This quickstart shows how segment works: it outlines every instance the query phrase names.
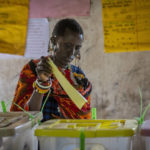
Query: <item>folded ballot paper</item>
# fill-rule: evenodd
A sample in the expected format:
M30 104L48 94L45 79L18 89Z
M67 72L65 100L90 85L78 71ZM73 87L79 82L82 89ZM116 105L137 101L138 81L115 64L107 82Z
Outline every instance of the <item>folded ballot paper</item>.
M70 98L75 104L80 110L87 101L78 91L74 88L64 76L58 69L51 59L49 57L49 62L52 68L52 71L55 76L63 88Z

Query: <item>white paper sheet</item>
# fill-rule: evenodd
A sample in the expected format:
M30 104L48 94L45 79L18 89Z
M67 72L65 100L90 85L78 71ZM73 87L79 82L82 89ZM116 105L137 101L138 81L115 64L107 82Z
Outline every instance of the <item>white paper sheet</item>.
M49 23L47 19L45 18L31 18L30 20L29 18L28 29L26 45L25 57L32 58L38 58L42 56L47 56L48 54L47 50L48 52L49 35Z

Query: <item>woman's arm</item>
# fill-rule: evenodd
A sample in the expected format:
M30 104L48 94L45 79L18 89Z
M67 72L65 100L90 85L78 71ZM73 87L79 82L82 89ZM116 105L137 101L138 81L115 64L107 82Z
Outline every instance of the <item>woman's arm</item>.
M33 83L34 89L34 90L27 104L28 104L29 110L32 111L39 111L41 107L44 94L48 92L51 86L51 82L50 78L51 72L51 67L48 62L48 59L45 57L41 57L41 58L39 62L38 64L37 62L36 70L37 78L35 82Z
M49 66L47 66L46 58L45 57L41 57L40 61L38 60L36 60L36 64L38 65L35 65L36 75L32 68L30 64L31 63L26 64L23 68L20 74L20 76L15 93L15 94L11 107L10 111L23 111L16 105L18 105L23 109L33 111L39 111L41 107L43 96L45 91L48 91L48 89L46 89L42 90L42 94L40 88L35 85L34 89L33 87L33 83L36 82L37 84L36 80L38 80L40 85L45 86L50 85L49 81L48 80L50 75L51 69ZM50 89L50 86L49 87Z
M40 111L41 105L42 105L43 95L45 94L41 94L39 93L35 90L34 90L27 104L28 106L26 107L29 107L30 112L31 111Z

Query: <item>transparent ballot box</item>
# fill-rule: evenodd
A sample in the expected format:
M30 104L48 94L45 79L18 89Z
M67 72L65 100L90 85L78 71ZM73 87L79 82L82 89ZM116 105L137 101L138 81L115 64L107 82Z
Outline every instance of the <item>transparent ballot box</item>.
M39 126L35 129L35 135L38 137L40 145L40 149L43 150L131 150L132 148L132 136L134 135L138 125L136 120L74 120L68 119L70 120L50 120L45 122Z
M141 127L141 133L142 139L144 142L143 141L145 149L146 150L150 150L150 120L146 120L146 122L145 120Z
M39 116L39 112L31 112L31 114L35 117L31 119L30 119L28 114L27 114L23 112L3 112L5 113L0 112L0 150L37 150L38 144L37 138L38 137L34 136L34 130L37 125L38 120L42 118L42 117L41 113ZM35 115L38 114L37 116Z

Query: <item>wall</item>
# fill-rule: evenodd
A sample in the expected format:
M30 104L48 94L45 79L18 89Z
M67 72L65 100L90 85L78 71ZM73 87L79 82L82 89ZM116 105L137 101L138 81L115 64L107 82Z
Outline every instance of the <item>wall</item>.
M84 44L82 48L81 55L81 61L80 63L82 68L89 78L93 85L93 89L91 101L92 101L92 107L96 107L97 109L98 118L133 118L139 116L140 108L140 104L139 87L141 88L143 95L143 102L145 107L149 103L150 93L150 68L149 70L150 62L150 52L139 52L117 53L104 53L103 29L101 11L101 5L100 0L91 0L91 15L88 17L74 17L79 21L83 27L85 34L85 39ZM17 58L13 59L14 58L10 59L0 59L1 68L0 77L0 100L8 100L12 99L14 91L18 78L19 73L22 67L28 60L26 59ZM50 19L50 29L52 28L58 19ZM148 118L148 114L146 117Z
M6 101L6 104L8 104L8 111L11 104L12 98L13 100L14 92L16 87L20 72L23 66L23 65L29 60L22 57L13 57L13 58L9 56L5 57L2 55L0 55L0 101L2 100ZM0 110L1 112L1 108L0 106Z

